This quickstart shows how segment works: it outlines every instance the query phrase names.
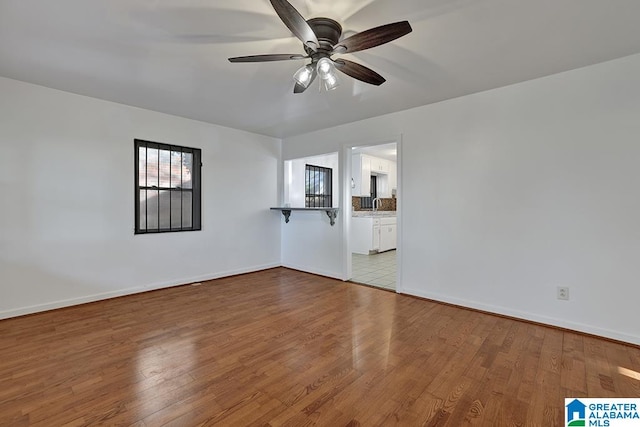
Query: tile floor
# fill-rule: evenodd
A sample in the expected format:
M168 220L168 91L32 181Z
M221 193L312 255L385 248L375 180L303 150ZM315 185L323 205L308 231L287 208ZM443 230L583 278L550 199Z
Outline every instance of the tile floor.
M387 252L371 255L352 254L352 277L351 281L384 288L396 290L396 251L392 250Z

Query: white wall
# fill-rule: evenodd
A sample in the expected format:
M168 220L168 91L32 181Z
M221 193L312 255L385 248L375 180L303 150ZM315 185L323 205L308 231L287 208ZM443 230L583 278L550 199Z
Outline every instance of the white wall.
M341 246L334 243L342 240L344 220L339 216L336 220L335 225L331 227L329 218L324 211L292 211L289 223L285 224L282 215L278 214L282 222L281 236L282 240L282 266L334 278L343 279L343 250Z
M161 287L191 282L280 265L280 223L268 208L278 203L278 183L281 179L280 140L53 90L0 77L0 247L0 318ZM203 157L202 182L202 231L134 236L133 139L137 138L201 148Z
M338 153L332 153L330 154L303 158L291 160L284 162L284 177L285 181L284 192L284 203L292 207L305 207L305 191L306 165L319 166L332 169L332 206L339 206L339 196L340 192L339 183Z
M330 220L325 212L311 211L313 212L292 211L289 223L285 223L281 214L282 222L281 234L282 248L281 258L283 266L335 278L344 278L343 267L343 248L331 243L342 238L343 220L340 214L334 225L330 226ZM334 207L340 206L341 190L343 170L340 166L338 152L324 154L293 159L284 162L284 178L283 199L285 204L289 203L291 207L304 207L305 163L332 168L332 203Z
M640 344L640 318L638 314L640 266L640 84L640 54L626 58L457 99L286 139L283 143L283 159L288 159L339 150L346 143L381 140L402 133L402 264L402 290L406 293L574 329ZM320 252L338 251L344 246L341 236L330 236ZM556 300L556 286L570 286L570 301ZM342 260L336 260L327 270L344 269ZM295 239L291 235L285 244L293 246Z

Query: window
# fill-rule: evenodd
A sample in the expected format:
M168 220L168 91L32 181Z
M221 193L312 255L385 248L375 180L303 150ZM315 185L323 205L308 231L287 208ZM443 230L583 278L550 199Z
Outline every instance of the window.
M201 149L196 149L135 139L134 143L135 147L135 234L181 231L201 230L201 198L200 194L201 168Z
M361 197L360 200L362 209L373 209L373 201L377 196L377 176L371 174L370 183L370 197Z
M332 169L318 166L306 164L305 183L305 207L332 207Z

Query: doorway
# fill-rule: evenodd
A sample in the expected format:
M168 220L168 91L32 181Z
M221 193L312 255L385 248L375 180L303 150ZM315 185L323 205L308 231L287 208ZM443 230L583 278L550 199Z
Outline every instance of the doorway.
M348 263L349 281L396 291L398 279L397 239L398 221L398 178L399 174L398 159L398 142L376 144L351 147L349 155L351 163L350 214Z

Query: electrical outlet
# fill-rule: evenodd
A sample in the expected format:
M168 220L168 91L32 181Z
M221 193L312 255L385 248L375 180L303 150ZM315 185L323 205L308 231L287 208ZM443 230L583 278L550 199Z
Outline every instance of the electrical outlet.
M562 300L569 300L569 287L557 287L557 299Z

